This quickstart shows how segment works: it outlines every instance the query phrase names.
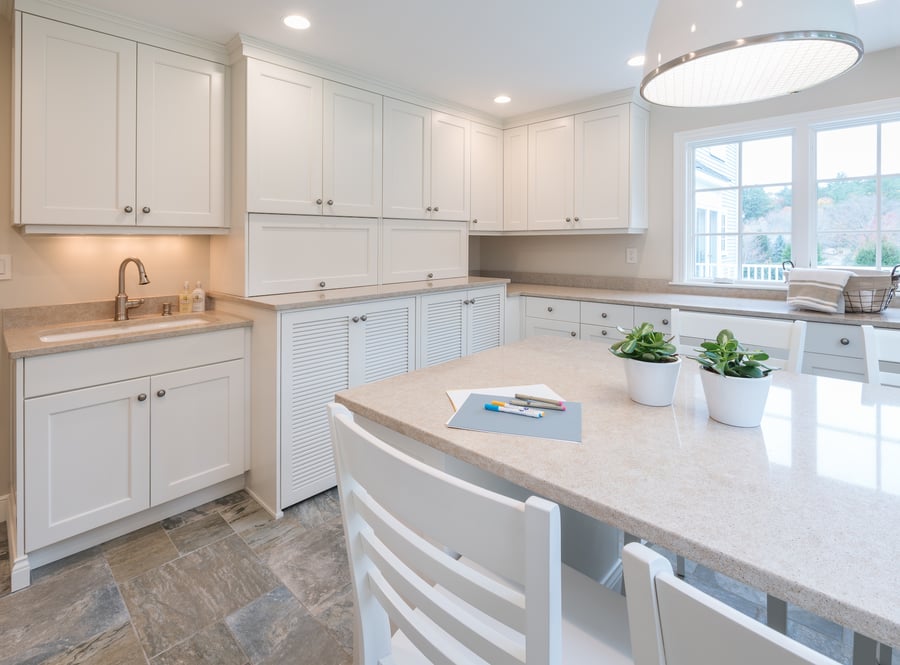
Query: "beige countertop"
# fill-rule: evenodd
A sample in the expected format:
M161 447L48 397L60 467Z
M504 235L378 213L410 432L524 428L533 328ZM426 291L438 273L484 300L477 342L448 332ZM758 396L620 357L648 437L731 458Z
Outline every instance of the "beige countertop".
M895 558L900 550L900 444L896 441L900 418L900 390L822 377L776 372L760 428L729 427L709 419L696 362L683 365L673 406L653 408L636 404L627 397L622 361L609 353L607 346L579 340L535 337L458 360L338 393L336 400L362 416L614 526L644 538L879 641L897 646L900 639L900 569ZM444 425L453 412L446 390L544 383L564 397L583 404L582 444L537 438L452 429Z
M878 327L900 328L900 308L890 307L880 313L829 314L807 310L791 309L784 300L758 299L656 292L632 291L520 283L512 283L507 286L507 296L521 295L655 307L676 308L718 313L756 315L774 318L793 319L818 322L851 324L855 325L870 324Z
M504 278L472 276L468 277L444 279L386 285L283 294L265 296L243 297L212 291L213 300L235 301L270 310L288 310L335 305L377 299L406 297L438 292L506 284L510 281Z
M163 317L159 315L138 316L122 322L115 322L111 319L83 320L60 319L52 314L53 307L40 308L46 316L46 323L35 323L35 318L27 322L34 324L15 327L5 326L3 333L6 350L10 358L24 358L68 351L82 350L161 338L210 332L232 328L252 326L252 321L226 313L213 311L179 314ZM159 324L170 327L158 328ZM93 334L101 330L100 336Z

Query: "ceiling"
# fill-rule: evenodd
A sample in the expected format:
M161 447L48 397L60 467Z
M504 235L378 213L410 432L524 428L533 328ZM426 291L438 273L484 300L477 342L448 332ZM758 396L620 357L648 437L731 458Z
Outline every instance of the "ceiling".
M642 69L624 64L629 57L642 53L657 0L321 0L73 0L72 4L90 6L224 44L239 32L337 65L380 82L473 109L498 118L511 117L639 85ZM858 7L859 33L868 52L900 45L900 0L878 0ZM304 32L284 27L280 19L293 12L306 16L313 25ZM508 105L494 104L493 98L502 92L513 99Z

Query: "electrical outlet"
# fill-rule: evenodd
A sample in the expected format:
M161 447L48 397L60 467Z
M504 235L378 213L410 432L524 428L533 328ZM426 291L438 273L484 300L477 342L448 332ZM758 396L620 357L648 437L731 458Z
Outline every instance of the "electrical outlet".
M633 264L637 263L637 248L626 248L626 263Z
M7 280L12 278L12 268L11 255L5 254L0 256L0 280Z

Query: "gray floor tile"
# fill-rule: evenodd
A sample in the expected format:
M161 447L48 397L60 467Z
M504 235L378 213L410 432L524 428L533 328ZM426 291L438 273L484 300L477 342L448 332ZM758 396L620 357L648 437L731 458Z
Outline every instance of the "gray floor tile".
M167 535L180 554L186 554L234 534L234 531L219 513L215 512L192 521L184 525L167 531Z
M253 665L279 665L290 662L294 665L342 665L348 662L348 655L337 643L331 635L301 604L287 588L281 586L228 617L228 625L245 652L249 655Z
M221 621L208 626L167 651L152 659L151 665L249 665L249 660L240 647L225 624Z
M340 646L350 655L353 651L353 626L354 598L352 590L352 585L348 584L345 588L332 595L327 604L320 605L314 616L325 624Z
M240 500L221 508L218 512L232 528L235 532L239 533L259 526L273 520L272 516L251 497L244 493Z
M126 623L118 627L109 630L97 635L85 642L43 662L43 665L147 665L147 660L130 623Z
M151 658L167 650L212 623L219 620L279 585L278 580L259 560L238 536L234 535L205 547L130 580L120 586L143 647Z
M120 583L177 558L180 554L161 525L157 523L103 544L101 549L116 581Z

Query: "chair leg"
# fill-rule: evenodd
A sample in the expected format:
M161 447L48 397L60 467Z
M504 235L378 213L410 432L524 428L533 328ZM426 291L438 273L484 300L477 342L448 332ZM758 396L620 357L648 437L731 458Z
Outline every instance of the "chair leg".
M877 653L878 649L878 645L875 640L854 632L853 639L852 665L878 665L879 661Z
M892 647L888 646L884 644L879 644L878 647L877 660L880 665L892 665Z
M675 574L680 578L684 579L685 575L685 561L684 557L680 555L676 555L676 565Z
M773 629L784 634L787 634L787 603L783 600L767 594L767 625Z

